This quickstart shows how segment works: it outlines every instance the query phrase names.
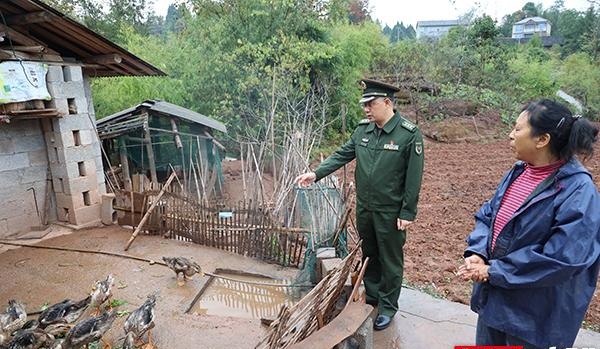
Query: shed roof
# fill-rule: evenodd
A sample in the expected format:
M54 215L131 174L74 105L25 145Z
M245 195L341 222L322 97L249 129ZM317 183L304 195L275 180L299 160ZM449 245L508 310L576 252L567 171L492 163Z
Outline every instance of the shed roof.
M42 46L45 51L41 53L60 55L66 61L70 58L88 64L84 69L88 75L97 77L116 76L135 76L166 75L162 71L109 40L39 0L1 0L0 5L0 10L7 23L0 23L0 33L10 38L14 45L23 46Z
M99 129L104 125L117 123L122 120L126 119L140 111L149 110L169 115L186 120L190 122L203 125L222 132L227 132L226 126L222 123L211 118L186 108L161 100L146 100L138 105L121 111L98 120L96 123Z
M436 20L432 21L418 21L417 23L417 27L431 27L450 26L454 26L463 25L463 23L459 20Z

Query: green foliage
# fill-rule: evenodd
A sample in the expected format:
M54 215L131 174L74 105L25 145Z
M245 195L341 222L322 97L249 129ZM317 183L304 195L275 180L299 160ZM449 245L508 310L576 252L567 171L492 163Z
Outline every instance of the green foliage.
M587 116L596 120L600 120L600 68L596 62L595 64L587 53L577 53L566 58L561 66L560 72L558 76L558 80L561 87L566 92L581 101L587 109Z
M519 96L522 101L526 101L544 97L552 97L558 89L554 81L553 76L554 69L551 63L547 62L541 62L528 59L526 56L521 55L509 61L509 69L513 87L512 91L512 95Z

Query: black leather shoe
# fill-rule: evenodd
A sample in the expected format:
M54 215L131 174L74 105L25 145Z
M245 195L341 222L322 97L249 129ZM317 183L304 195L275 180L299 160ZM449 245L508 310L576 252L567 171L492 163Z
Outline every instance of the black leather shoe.
M384 315L378 315L375 321L374 325L374 329L378 331L381 330L386 329L391 323L392 319L390 316Z

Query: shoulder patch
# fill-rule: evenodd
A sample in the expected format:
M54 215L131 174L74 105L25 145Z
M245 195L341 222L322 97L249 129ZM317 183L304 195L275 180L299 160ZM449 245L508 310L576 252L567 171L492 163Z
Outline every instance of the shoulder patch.
M359 125L363 125L368 124L370 123L369 119L365 118L366 119L363 119L359 121Z
M416 130L417 126L409 121L405 119L402 119L401 126L406 129L412 132L413 132Z

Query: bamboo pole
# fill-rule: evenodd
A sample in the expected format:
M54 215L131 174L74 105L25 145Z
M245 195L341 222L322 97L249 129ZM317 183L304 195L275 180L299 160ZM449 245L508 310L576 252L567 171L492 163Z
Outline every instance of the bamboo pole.
M170 176L160 192L142 219L130 238L124 250L127 251L135 238L136 238L140 231L143 227L151 214L158 204L160 199L175 177L174 171Z
M149 127L149 121L147 115L144 124L144 136L147 150L151 176L151 178L153 185L157 185L158 183L154 153L153 151L150 132Z

